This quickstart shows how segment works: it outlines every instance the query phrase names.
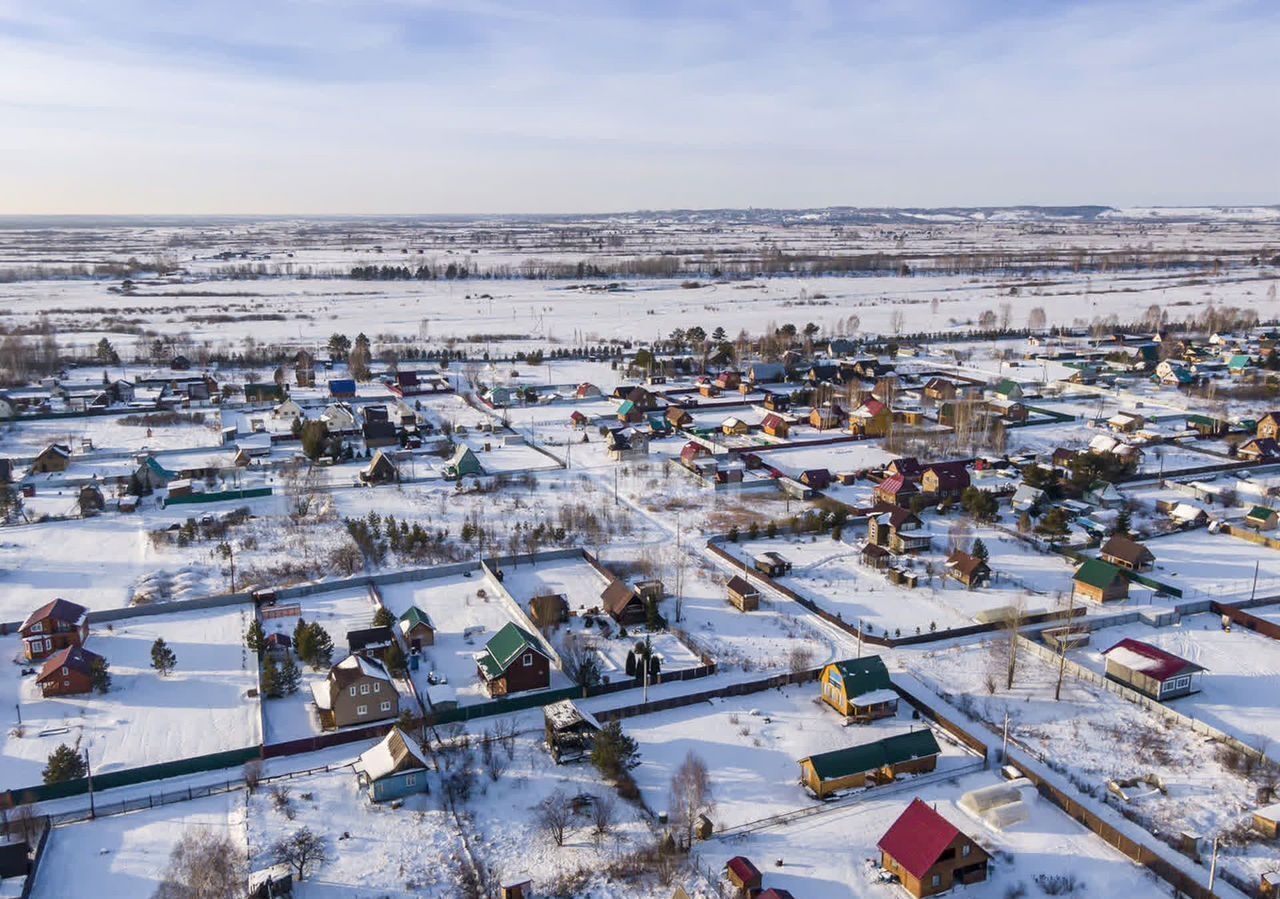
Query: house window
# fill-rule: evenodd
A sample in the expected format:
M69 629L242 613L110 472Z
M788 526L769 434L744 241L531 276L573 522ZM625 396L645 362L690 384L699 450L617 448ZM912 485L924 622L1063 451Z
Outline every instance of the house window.
M38 622L33 625L31 629L33 633L38 633L42 632L43 628L43 622Z
M373 691L376 692L380 692L380 683L376 682L373 685Z
M972 846L966 843L961 850L961 857L968 857L971 853Z
M1176 688L1187 688L1190 684L1190 676L1179 676L1174 683Z
M391 701L383 701L380 705L380 711L385 712L389 712L391 709Z
M523 658L522 662L523 666L528 667L532 666L533 662L533 658L532 653L526 653Z
M47 637L44 640L44 647L45 651L50 651L52 648L52 640Z
M356 712L358 716L363 716L367 714L368 709L367 705L361 705L357 707Z
M354 697L358 691L354 685L349 688L349 694Z
M370 685L366 683L360 685L360 693L363 695L367 695L370 691Z
M62 667L61 672L63 676L67 676L69 672L67 667Z
M934 874L931 879L931 884L933 887L937 887L941 885L941 875L937 874Z
M410 774L406 775L405 781L405 785L411 787L416 785L417 776L415 772Z

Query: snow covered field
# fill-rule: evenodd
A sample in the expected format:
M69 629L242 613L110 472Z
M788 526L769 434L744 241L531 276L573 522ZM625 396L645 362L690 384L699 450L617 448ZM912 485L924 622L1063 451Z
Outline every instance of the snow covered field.
M1198 529L1147 539L1146 544L1156 558L1155 567L1149 574L1156 579L1182 589L1184 599L1191 600L1208 598L1226 601L1249 599L1255 592L1254 579L1257 574L1256 593L1258 597L1280 594L1280 552L1222 533L1214 534Z
M86 646L109 662L112 684L109 693L42 698L32 676L18 681L16 667L0 684L4 697L3 763L0 767L0 787L13 788L38 784L48 755L61 743L88 750L94 771L99 773L258 745L261 741L258 700L246 694L257 686L256 665L242 645L252 610L244 606L121 619L109 625L93 625ZM150 648L157 637L163 637L177 658L176 670L164 678L151 668ZM5 657L19 655L21 645L15 636L3 640ZM19 728L15 716L19 702L22 723Z

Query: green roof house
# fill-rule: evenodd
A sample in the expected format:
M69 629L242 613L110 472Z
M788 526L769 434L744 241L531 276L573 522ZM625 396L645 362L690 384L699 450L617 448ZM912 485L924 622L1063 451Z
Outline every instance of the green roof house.
M1077 593L1100 603L1128 598L1128 581L1119 568L1101 560L1091 558L1084 561L1074 575L1074 588Z
M485 474L483 467L474 453L470 448L464 445L459 445L455 450L454 454L444 468L445 477L456 479L469 476L479 477Z
M535 637L513 623L507 623L487 643L484 651L475 656L480 677L485 683L490 695L496 698L518 692L545 688L550 685L550 659Z
M1246 525L1257 530L1268 530L1276 528L1278 521L1278 514L1276 510L1263 506L1254 506L1247 515L1245 519Z
M1023 391L1020 385L1016 382L1010 379L1003 379L994 387L994 392L1001 397L1008 400L1021 400L1023 397Z
M801 780L820 799L835 792L889 782L904 774L924 773L934 770L941 750L931 730L926 728L887 738L874 742L827 752L801 759Z
M899 696L892 688L888 671L879 656L869 656L830 663L823 668L820 678L823 700L845 716L859 722L865 722L896 715Z

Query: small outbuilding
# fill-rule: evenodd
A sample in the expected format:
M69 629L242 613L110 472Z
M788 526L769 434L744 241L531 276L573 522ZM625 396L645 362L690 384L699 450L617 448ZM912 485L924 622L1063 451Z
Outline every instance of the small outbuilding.
M1132 571L1147 571L1154 565L1155 558L1152 552L1143 544L1120 534L1112 534L1101 548L1100 555L1103 561L1115 566Z
M760 596L760 591L745 578L740 575L734 575L727 583L726 587L729 601L740 611L745 612L754 611L759 608Z
M743 856L736 856L728 860L725 866L725 875L728 880L741 894L750 895L752 891L759 890L762 885L762 874L759 870L750 860Z
M559 764L578 760L591 753L597 736L602 729L598 720L590 713L580 708L571 699L564 699L543 707L546 745L553 759Z
M376 802L400 799L413 794L428 791L428 773L429 762L422 748L399 728L393 726L382 741L359 756L353 766L361 787L367 789L370 799Z
M1166 701L1200 691L1199 676L1206 668L1154 646L1131 638L1125 638L1101 653L1105 660L1105 674L1108 679L1124 685L1158 701Z
M890 782L903 775L934 771L941 750L931 730L924 728L869 743L817 754L800 760L800 779L820 800L839 791L867 787Z
M957 549L945 560L945 571L946 575L958 581L971 590L990 582L991 572L989 565L985 559Z
M1087 559L1077 570L1074 576L1074 588L1076 592L1085 597L1099 603L1122 600L1128 597L1129 582L1118 567L1099 559Z
M628 583L615 577L601 594L602 607L614 620L623 625L634 625L643 623L647 617L645 605L638 592Z

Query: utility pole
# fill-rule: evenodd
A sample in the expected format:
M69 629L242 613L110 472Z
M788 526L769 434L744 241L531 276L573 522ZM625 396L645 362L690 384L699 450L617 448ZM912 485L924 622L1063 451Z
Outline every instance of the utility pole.
M1067 612L1066 627L1066 633L1059 640L1059 665L1058 676L1055 691L1055 701L1060 701L1060 694L1065 672L1066 651L1068 643L1073 634L1073 619L1075 586L1073 581Z
M618 481L618 470L615 465L614 472L614 492L615 506L619 506Z
M863 637L863 619L858 619L858 628L857 626L858 633L857 658L861 657Z
M88 746L84 750L84 756L88 788L88 793L90 804L90 815L92 819L96 817L92 776Z
M1216 836L1213 840L1211 862L1209 875L1208 888L1212 893L1216 879L1216 872L1218 857L1218 848L1219 840Z
M1255 561L1255 572L1253 578L1253 583L1251 591L1251 602L1256 596L1256 591L1259 569L1259 561Z
M1009 715L1007 707L1004 714L1003 736L1002 740L1001 763L1004 764L1007 760L1007 754L1009 723Z

